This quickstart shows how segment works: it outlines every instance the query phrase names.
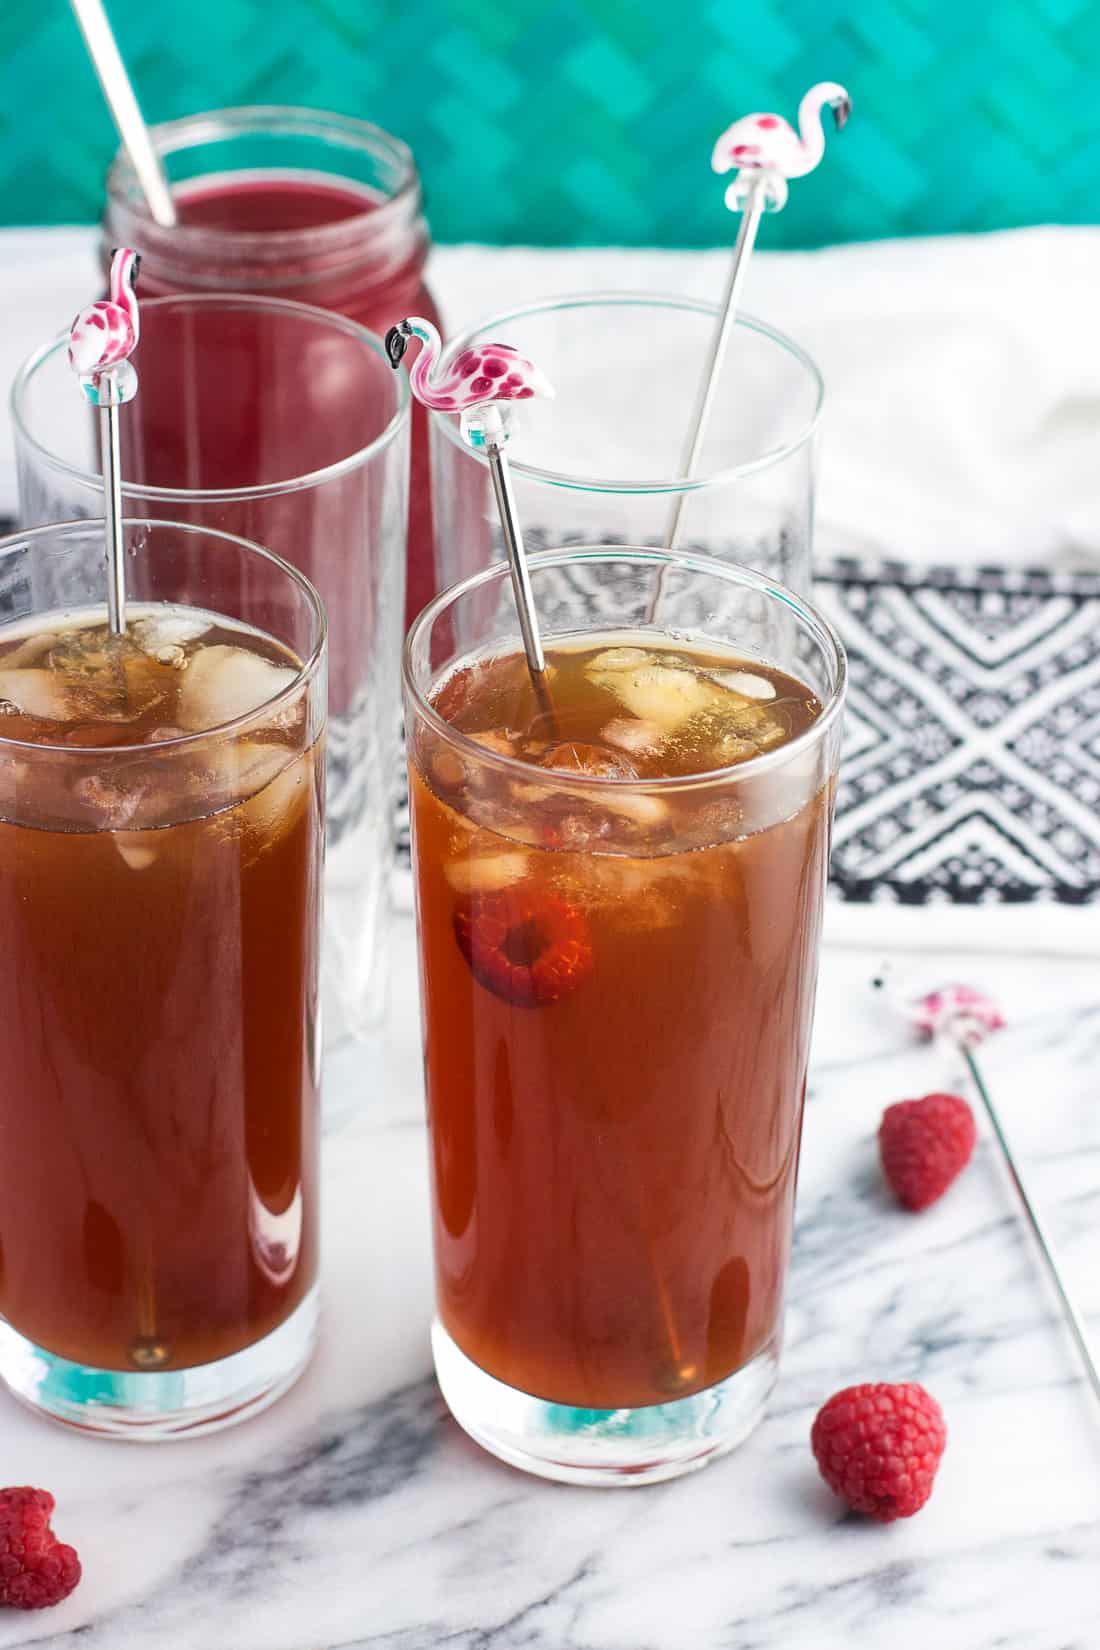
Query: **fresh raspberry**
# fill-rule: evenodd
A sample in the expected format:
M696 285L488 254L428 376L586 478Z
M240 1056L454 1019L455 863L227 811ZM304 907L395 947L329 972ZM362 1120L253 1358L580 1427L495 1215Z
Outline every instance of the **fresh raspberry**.
M923 1387L914 1383L893 1384L879 1383L849 1387L835 1394L817 1413L811 1433L812 1448L821 1473L829 1487L855 1510L884 1523L915 1514L928 1500L946 1441L946 1428L940 1406Z
M879 1128L879 1147L884 1175L901 1203L913 1211L924 1209L940 1198L970 1160L977 1137L973 1113L965 1100L952 1094L934 1093L918 1099L899 1102L886 1108Z
M50 1519L55 1503L49 1492L29 1487L0 1488L0 1606L26 1610L44 1608L58 1603L71 1593L81 1579L81 1564L72 1546L59 1543L50 1528Z
M582 914L559 897L531 889L515 888L470 895L458 904L453 922L457 943L479 984L518 1008L548 1005L573 992L591 973L592 952L587 925Z

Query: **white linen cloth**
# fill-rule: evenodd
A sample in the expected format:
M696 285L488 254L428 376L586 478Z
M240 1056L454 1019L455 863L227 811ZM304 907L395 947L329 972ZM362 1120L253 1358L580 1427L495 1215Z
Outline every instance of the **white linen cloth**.
M1100 228L1047 227L987 235L852 245L808 253L756 253L749 273L745 307L791 333L818 360L828 385L816 529L818 553L895 556L912 562L1087 568L1100 566L1100 362L1094 313L1100 282ZM450 330L526 301L592 289L652 290L718 298L728 265L729 249L695 252L608 248L564 250L462 246L435 249L430 278ZM1098 908L832 905L827 932L835 943L1100 953ZM29 350L59 331L97 288L94 229L0 230L0 376L8 383ZM16 510L14 459L8 419L0 420L0 515Z
M1095 316L1100 282L1100 228L1049 227L974 236L859 244L806 253L756 253L749 271L745 307L790 332L818 360L826 378L827 396L816 544L821 553L883 554L914 560L1070 566L1100 565L1100 357ZM459 247L436 248L430 276L449 327L460 327L520 302L587 289L656 290L717 299L722 289L729 252ZM94 229L0 230L0 377L7 384L30 349L59 331L97 288ZM0 513L13 514L16 490L10 434L5 419L0 444Z

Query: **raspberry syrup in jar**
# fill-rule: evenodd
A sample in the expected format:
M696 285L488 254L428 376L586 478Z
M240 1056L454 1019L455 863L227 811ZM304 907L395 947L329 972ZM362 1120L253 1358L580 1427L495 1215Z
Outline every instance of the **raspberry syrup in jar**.
M118 154L108 176L102 247L104 269L114 245L132 245L142 253L141 296L202 292L248 293L288 299L343 313L380 336L405 314L421 314L439 324L439 315L422 275L431 242L415 163L407 145L369 123L336 114L297 108L248 107L202 113L152 127L152 137L169 177L180 221L165 229L152 221L127 156ZM411 619L434 592L427 413L418 403L413 415L406 611ZM228 456L225 478L204 477L206 486L248 486L254 478L241 475ZM227 368L220 358L206 374L200 361L195 374L215 383ZM163 485L180 484L185 478L165 478ZM261 369L256 393L264 393Z

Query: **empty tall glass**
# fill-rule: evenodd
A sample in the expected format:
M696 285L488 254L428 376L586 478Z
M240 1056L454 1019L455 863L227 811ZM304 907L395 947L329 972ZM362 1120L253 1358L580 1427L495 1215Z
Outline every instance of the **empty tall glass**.
M495 339L511 344L539 364L556 390L553 402L527 401L510 460L518 507L530 549L586 541L664 546L675 510L680 511L675 548L701 551L755 568L805 594L810 589L817 431L824 393L820 373L808 355L784 333L742 314L735 324L694 479L681 481L683 448L718 314L713 305L690 299L644 294L589 293L507 311L453 339L447 355ZM477 571L502 553L486 463L462 443L456 417L435 412L431 429L437 572L440 589Z

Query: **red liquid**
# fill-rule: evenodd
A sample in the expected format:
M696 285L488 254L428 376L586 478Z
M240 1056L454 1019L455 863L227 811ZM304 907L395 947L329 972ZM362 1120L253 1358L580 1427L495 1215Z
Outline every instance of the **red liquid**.
M435 303L421 277L426 246L405 228L379 233L373 220L386 203L351 185L243 175L209 186L186 186L179 196L181 222L189 229L208 229L221 238L205 263L192 252L173 266L160 249L142 263L140 295L150 297L186 292L242 292L288 299L343 313L381 337L392 324L412 313L440 323ZM262 408L248 409L272 393L259 342L243 329L227 357L205 351L191 359L186 370L197 386L218 383L233 401L237 440L207 442L200 484L213 488L238 487L305 474L312 466L305 420L288 419L280 446L271 446L271 418L261 434ZM427 410L413 403L406 613L410 621L435 592ZM163 430L187 417L178 377L167 371L172 404L162 409L152 404L147 372L152 351L146 340L139 361L143 390L130 414L151 427L145 445L147 467L140 477L126 469L127 479L174 487L199 485L179 449L184 431L166 439ZM326 386L326 426L342 433L327 444L323 464L354 451L356 427L377 434L386 420L376 387L361 382L343 382L335 372ZM362 234L335 253L314 246L299 248L274 264L258 263L243 244L233 248L231 237L293 234L349 222L363 218ZM317 581L330 616L356 598L330 565L328 586L317 576L318 557L332 561L331 545L322 551L311 539L277 543L255 535ZM345 559L357 555L354 515L328 515L325 530ZM334 635L329 653L334 683L345 673L340 639Z
M367 193L318 183L259 180L177 194L178 213L181 223L246 233L277 233L313 228L350 219L379 204Z

